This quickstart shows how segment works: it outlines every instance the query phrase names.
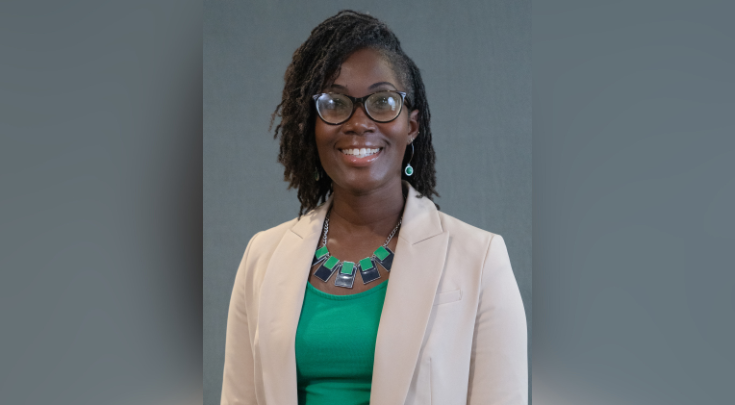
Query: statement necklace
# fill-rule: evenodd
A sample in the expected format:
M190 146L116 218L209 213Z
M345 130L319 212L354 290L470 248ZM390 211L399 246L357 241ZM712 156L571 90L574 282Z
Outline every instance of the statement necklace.
M399 219L398 223L386 240L384 244L375 250L372 255L361 260L357 263L346 261L342 261L329 253L327 246L327 239L329 224L329 218L330 211L326 216L323 232L322 246L316 250L314 260L313 258L312 267L321 262L321 266L316 271L314 275L326 283L334 273L338 273L335 279L335 286L347 288L352 288L354 283L355 275L358 271L362 278L364 285L381 278L376 263L379 263L385 270L390 271L395 253L387 246L400 227L402 221Z

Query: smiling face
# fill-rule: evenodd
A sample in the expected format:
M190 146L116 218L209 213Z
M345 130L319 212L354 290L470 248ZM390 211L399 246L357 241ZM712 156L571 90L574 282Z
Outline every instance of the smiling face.
M400 185L403 157L407 146L417 135L419 130L418 117L418 110L410 111L404 106L400 114L395 120L385 123L376 122L366 115L363 105L359 104L350 119L340 125L331 125L316 117L315 136L319 157L323 168L332 180L335 192L339 189L359 194L388 189ZM378 51L371 49L362 49L353 53L341 66L339 75L331 86L322 91L345 94L357 98L382 90L407 91L400 83L390 63L382 57Z

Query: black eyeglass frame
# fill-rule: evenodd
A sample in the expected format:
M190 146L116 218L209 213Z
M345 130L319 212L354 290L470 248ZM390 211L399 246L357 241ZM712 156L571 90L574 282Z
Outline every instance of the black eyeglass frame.
M408 93L395 90L380 90L362 97L357 98L341 93L321 93L313 95L312 97L315 103L315 107L320 119L328 125L339 125L350 120L356 110L358 103L362 104L362 107L367 116L372 120L378 123L386 123L391 122L398 118L405 104L410 109L410 100L406 99ZM380 121L373 118L365 106L365 101L373 95L382 92L390 92L399 94L401 97L401 106L395 118L385 121ZM349 116L343 121L336 123L330 123L323 118L318 107L318 98L326 94L326 95L333 94L338 94L348 98L353 104L352 110Z

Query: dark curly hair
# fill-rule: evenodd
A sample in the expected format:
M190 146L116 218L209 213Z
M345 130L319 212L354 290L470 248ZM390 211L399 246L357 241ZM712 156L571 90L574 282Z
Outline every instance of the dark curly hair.
M419 70L412 60L404 53L396 36L384 23L369 15L349 10L343 10L323 22L313 29L308 39L294 52L292 61L286 71L282 100L272 115L271 126L277 115L281 117L281 121L275 129L274 139L280 137L280 151L277 160L285 166L284 178L289 184L289 188L296 188L301 205L299 216L323 203L331 193L332 181L326 174L320 164L315 139L315 122L317 115L312 97L334 81L339 74L340 65L355 51L365 48L375 49L390 63L406 91L411 110L419 110L419 135L413 143L415 150L411 164L415 169L413 177L402 175L420 194L431 199L439 195L436 191L435 152L432 143L430 124L430 113L423 82ZM407 151L402 162L407 163L411 153ZM319 173L319 180L315 179L315 173Z

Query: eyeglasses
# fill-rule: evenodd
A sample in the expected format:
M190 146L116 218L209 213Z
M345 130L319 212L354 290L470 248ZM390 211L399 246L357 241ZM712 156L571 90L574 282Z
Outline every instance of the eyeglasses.
M374 121L380 123L386 123L395 120L400 114L404 103L411 104L405 100L407 93L398 91L387 90L383 90L360 98L356 98L346 95L338 93L321 93L313 96L318 114L323 121L328 124L335 125L341 124L349 120L353 115L358 103L361 103L366 114Z

